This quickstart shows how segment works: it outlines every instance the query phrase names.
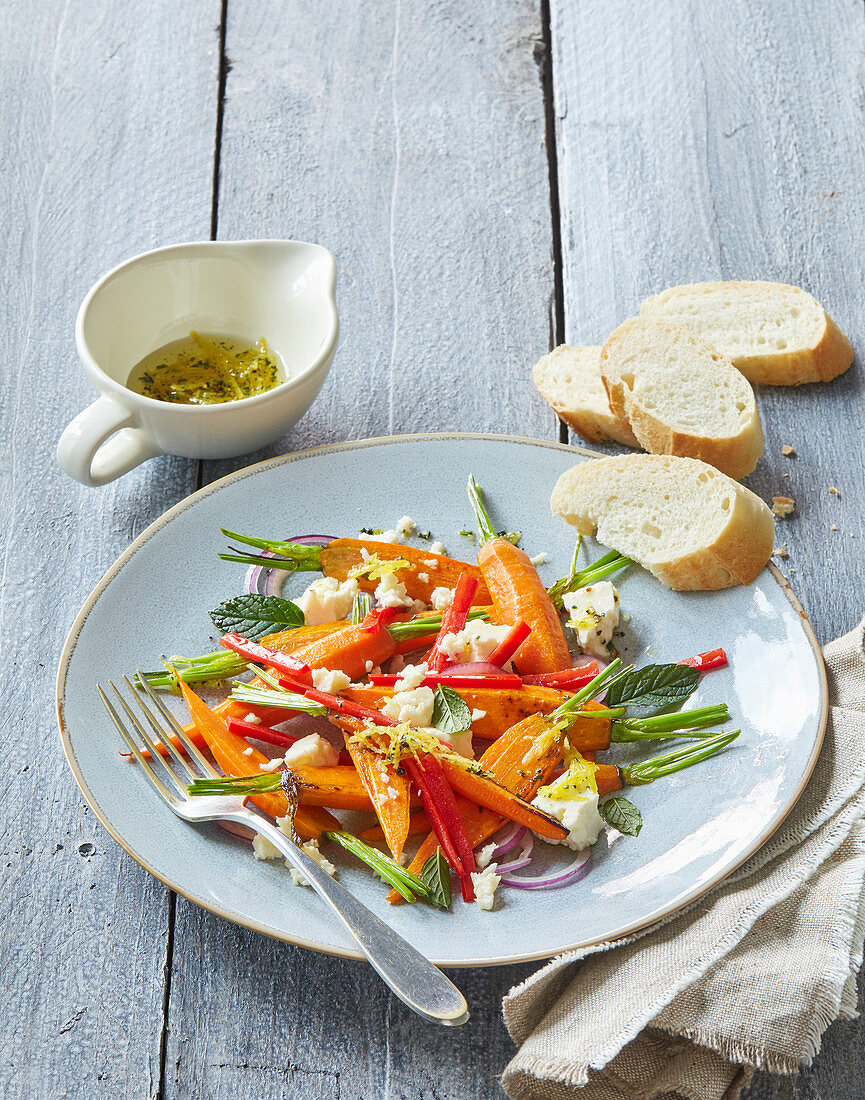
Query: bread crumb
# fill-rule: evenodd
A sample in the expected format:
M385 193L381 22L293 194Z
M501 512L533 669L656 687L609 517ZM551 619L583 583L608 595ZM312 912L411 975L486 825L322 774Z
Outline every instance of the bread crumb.
M838 489L833 486L829 486L828 492L833 495L840 498L840 493Z
M773 496L772 513L779 517L785 517L789 515L794 511L795 503L790 497L782 496Z
M788 444L782 445L782 454L787 457L791 456L795 456L795 451L793 447Z
M789 556L786 550L782 548L779 548L774 551L775 556L782 558L786 558Z

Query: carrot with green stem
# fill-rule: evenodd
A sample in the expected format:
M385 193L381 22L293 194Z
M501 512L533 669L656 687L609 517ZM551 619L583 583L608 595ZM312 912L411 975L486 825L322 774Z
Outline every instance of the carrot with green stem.
M222 529L223 534L237 542L266 551L273 557L239 552L219 554L220 559L245 564L251 564L293 572L319 572L343 581L354 575L361 589L374 592L379 578L364 571L369 568L369 559L373 554L379 563L400 562L399 567L393 570L411 597L429 603L433 590L437 587L453 588L462 572L469 571L479 580L479 586L474 598L477 605L490 604L490 597L477 567L424 549L401 544L386 543L363 539L337 539L322 547L286 541L257 538Z
M484 505L481 490L471 475L468 484L469 497L476 517L479 533L478 565L491 595L496 619L499 623L513 625L521 621L530 626L530 633L513 656L520 672L534 674L558 671L570 666L571 658L558 613L534 566L525 552L497 534Z

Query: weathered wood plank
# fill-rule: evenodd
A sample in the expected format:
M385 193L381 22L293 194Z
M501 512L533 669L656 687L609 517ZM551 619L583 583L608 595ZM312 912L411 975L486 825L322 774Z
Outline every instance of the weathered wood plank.
M637 310L642 298L669 285L706 279L761 278L803 285L824 303L861 353L865 346L859 307L865 267L863 247L865 147L861 66L865 29L862 5L844 0L787 5L738 1L720 6L707 0L658 1L637 7L622 0L574 4L553 0L554 73L567 341L601 343L611 329ZM766 455L748 483L764 497L786 494L798 501L796 516L778 524L778 542L790 555L783 565L823 641L853 627L863 610L852 594L861 591L863 427L861 367L828 385L764 389L757 395L766 437ZM796 459L783 458L780 447L789 443L796 448Z
M825 304L862 354L865 342L859 307L865 267L863 248L865 147L861 61L865 44L865 11L859 2L781 4L737 2L719 6L706 0L656 0L638 7L621 0L589 0L578 5L552 0L553 63L564 269L566 340L598 343L650 293L681 282L730 278L761 278L803 285ZM766 437L766 454L748 483L768 501L774 493L792 496L798 503L795 517L779 522L777 542L790 556L781 562L823 642L852 627L862 615L863 458L862 374L859 366L832 384L797 389L764 388L757 394ZM861 1023L832 1027L815 1065L793 1080L759 1075L747 1095L752 1100L861 1096L865 1074ZM794 445L796 458L783 458L781 446Z
M0 1091L7 1098L63 1097L153 1098L157 1090L169 895L110 839L80 799L58 744L52 701L56 659L75 612L104 569L144 526L195 485L195 465L184 460L162 459L102 490L85 490L60 473L53 460L57 436L67 421L94 397L79 370L72 328L79 301L97 275L137 251L171 241L208 236L216 96L215 53L219 0L179 8L161 0L145 8L126 2L99 0L91 5L7 4L0 53L0 126L6 143L0 171L6 216L0 306L6 344L0 374L0 518L4 566L0 605L0 648L3 664L2 756L4 888L0 897L4 1020Z
M453 428L549 436L554 424L549 412L531 403L528 367L549 346L549 306L553 282L543 104L534 53L539 44L540 24L535 0L505 0L469 14L455 2L377 4L357 0L351 4L231 3L227 47L232 69L228 79L219 210L219 237L286 236L314 240L332 249L337 258L342 338L333 369L319 399L301 423L263 455L331 441L388 434ZM207 480L228 467L207 465Z
M549 309L553 280L543 101L535 57L541 33L538 6L526 0L507 0L485 8L434 2L383 7L370 2L324 6L231 0L227 38L228 74L219 209L219 237L283 235L319 241L334 250L339 265L342 344L323 395L297 429L271 451L367 435L441 429L506 431L553 436L556 428L549 411L532 405L527 367L549 346ZM498 1092L496 1078L513 1050L501 1021L500 997L529 967L458 973L475 1015L469 1030L444 1032L413 1018L362 964L322 958L237 929L179 900L170 1018L166 1097L325 1097L485 1098ZM205 464L207 479L243 460L230 464Z

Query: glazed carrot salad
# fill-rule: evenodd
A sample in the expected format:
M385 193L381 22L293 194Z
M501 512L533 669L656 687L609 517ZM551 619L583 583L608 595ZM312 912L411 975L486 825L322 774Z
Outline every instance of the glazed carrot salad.
M718 754L740 732L706 732L729 719L726 705L683 707L705 671L727 664L722 649L666 664L624 668L615 651L620 597L609 576L636 566L614 551L581 566L579 541L568 574L548 589L520 544L520 534L495 530L476 481L470 476L468 490L478 530L462 532L477 551L476 564L456 560L405 516L394 531L367 531L360 539L309 535L279 540L222 531L234 546L220 558L249 566L243 593L209 613L221 636L219 651L192 658L173 656L159 672L141 674L154 688L182 693L190 713L189 736L219 764L225 778L198 780L189 787L191 794L245 795L333 875L331 858L342 847L389 883L391 903L422 901L448 910L453 876L463 900L491 910L499 888L552 889L573 885L589 871L591 847L607 827L636 838L643 824L638 809L621 794L624 788L652 782ZM621 767L602 758L612 743L675 740L674 747ZM530 865L538 844L561 845L562 861L555 871L534 874ZM288 574L321 573L294 602L280 595ZM224 685L229 694L216 706L207 705L192 686ZM253 844L256 859L276 859L280 852L259 836Z

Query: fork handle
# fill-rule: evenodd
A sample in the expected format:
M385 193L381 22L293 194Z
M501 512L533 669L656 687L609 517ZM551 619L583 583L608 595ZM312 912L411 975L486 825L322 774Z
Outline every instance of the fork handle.
M450 1026L462 1025L469 1017L467 1003L459 989L431 962L364 905L271 823L247 812L237 818L252 827L275 846L285 857L289 864L299 871L345 925L372 966L396 996L417 1014L429 1020Z

